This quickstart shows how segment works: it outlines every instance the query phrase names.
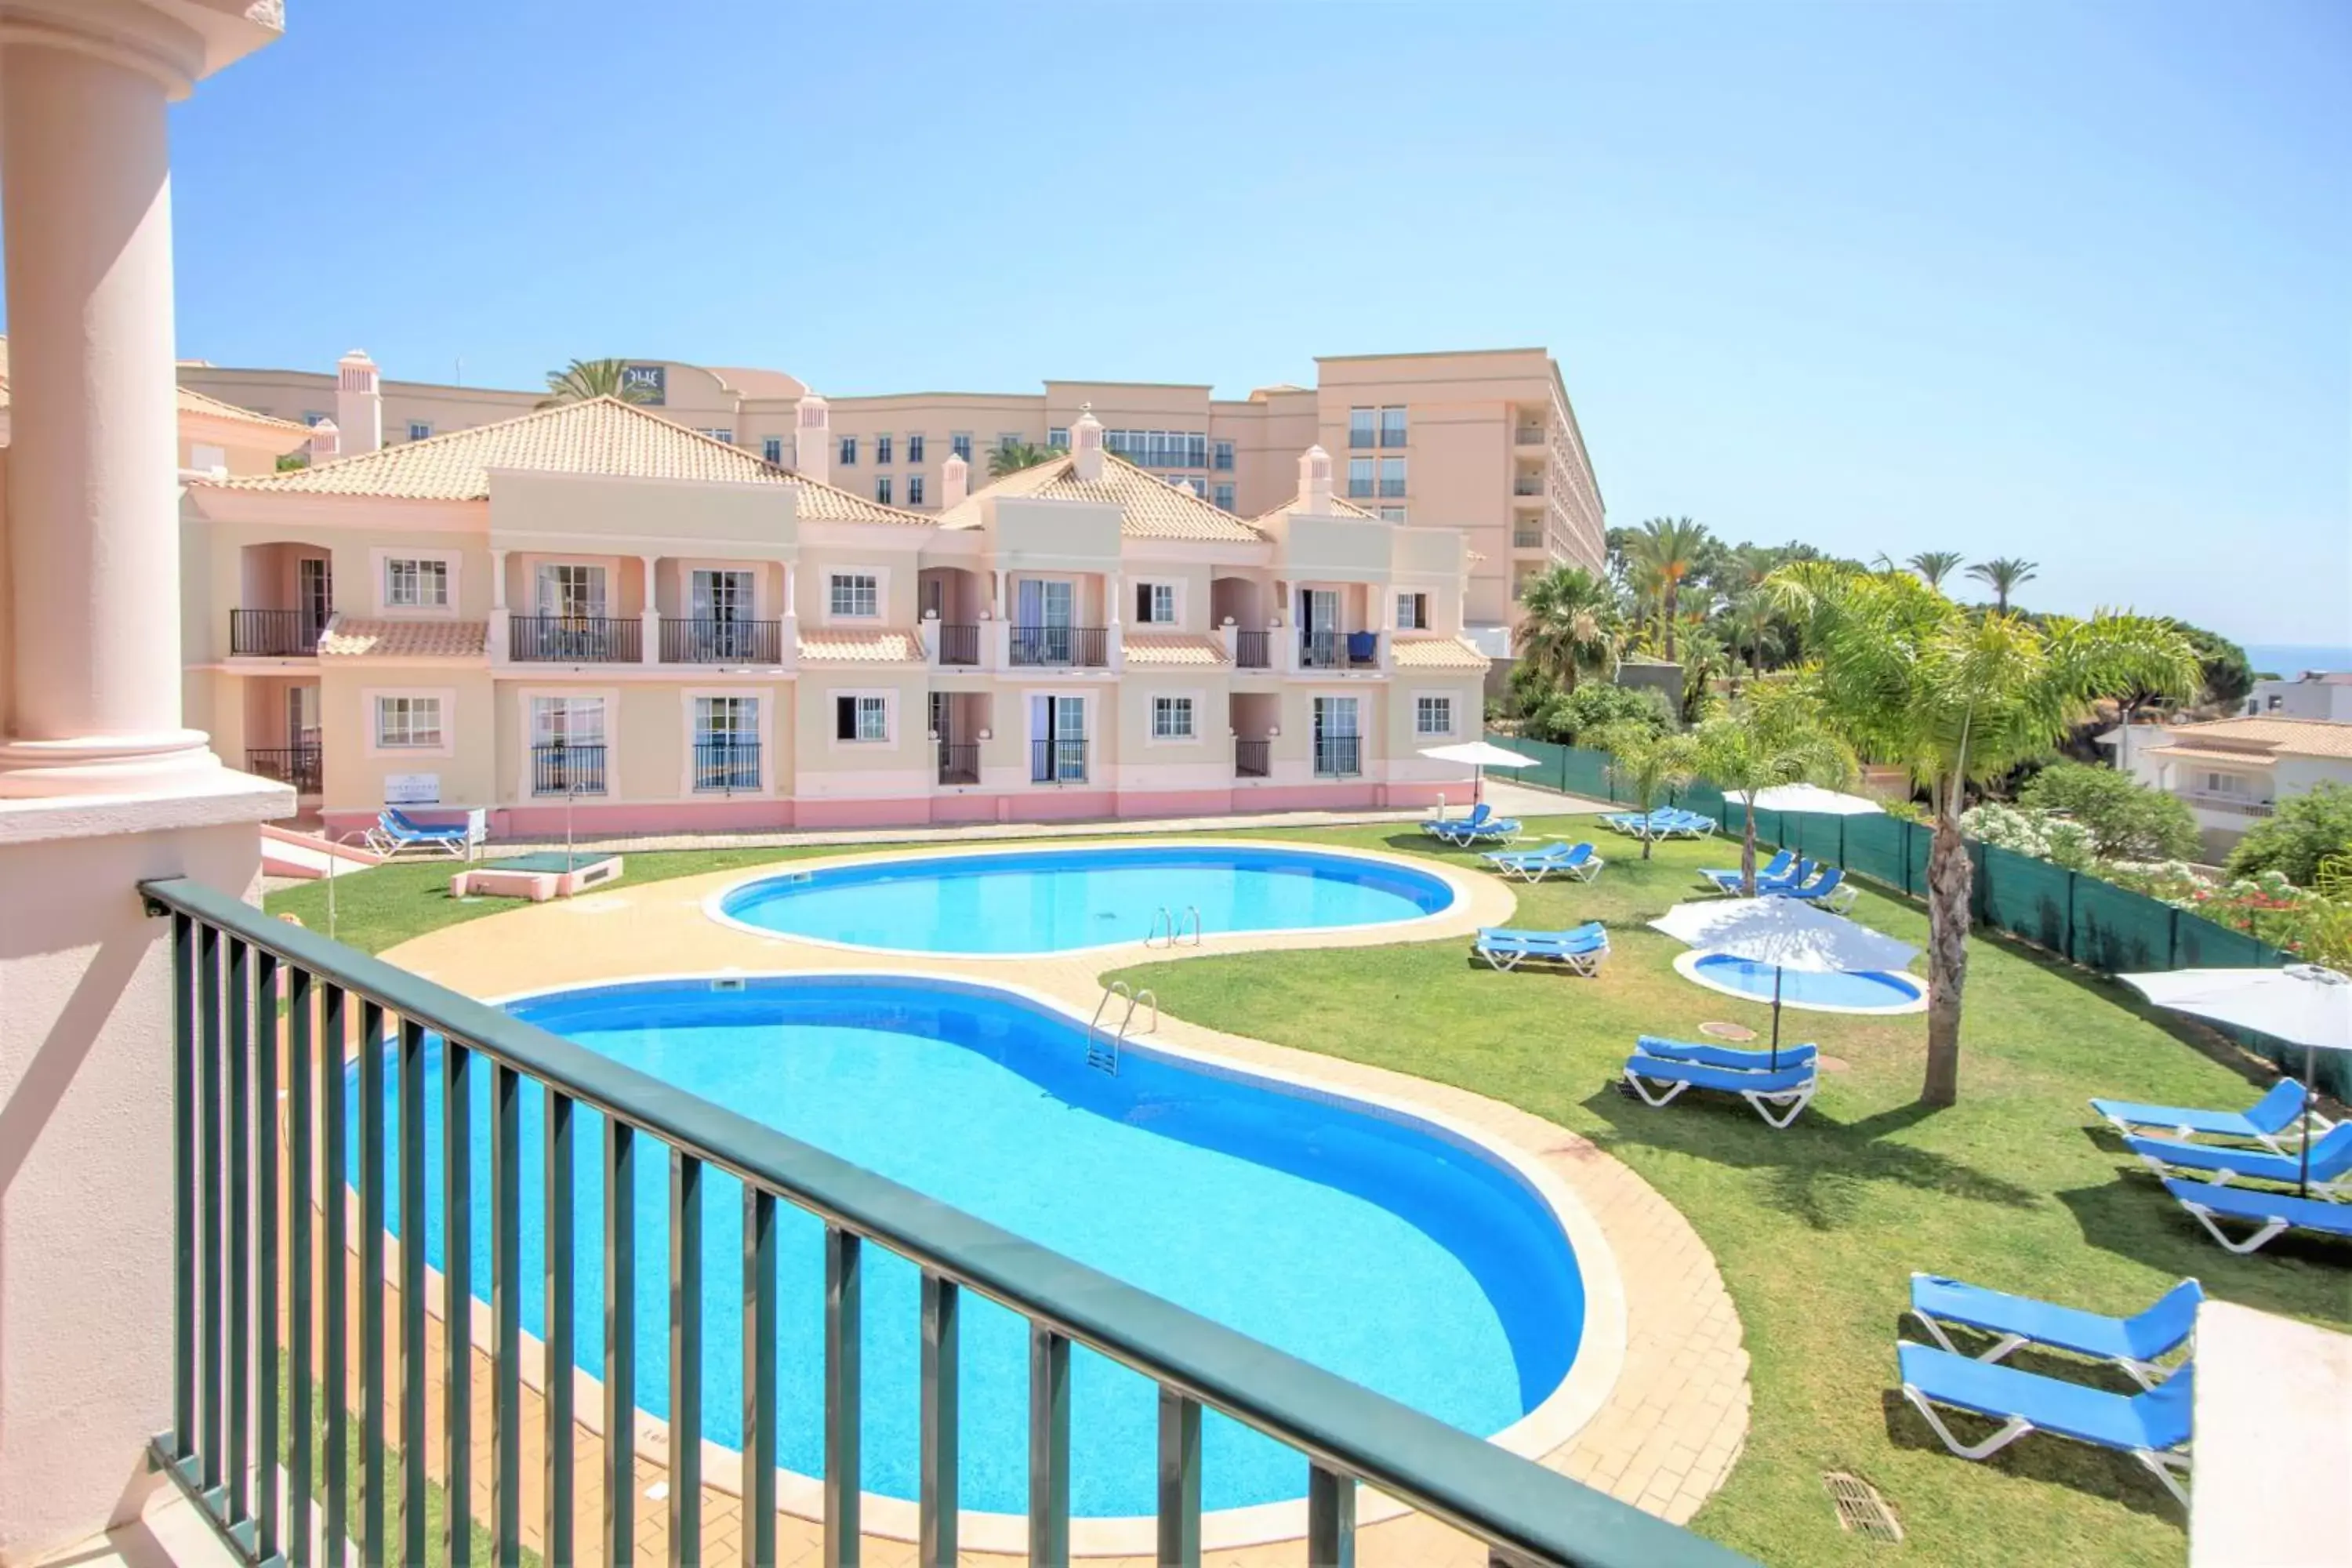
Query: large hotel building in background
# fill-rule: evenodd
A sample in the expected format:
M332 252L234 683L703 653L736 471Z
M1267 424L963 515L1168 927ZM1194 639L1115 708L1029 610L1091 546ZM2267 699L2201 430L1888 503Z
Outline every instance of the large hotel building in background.
M1464 531L1473 555L1465 616L1469 639L1491 658L1505 658L1519 585L1552 563L1603 563L1603 502L1556 362L1541 348L1318 358L1316 386L1264 386L1237 400L1213 397L1208 384L1049 381L1034 394L913 393L829 398L831 484L895 509L932 513L943 509L942 463L953 453L972 466L971 489L985 483L988 451L1008 441L1066 447L1070 427L1087 406L1106 429L1108 450L1243 519L1258 518L1297 494L1298 454L1314 445L1333 455L1338 495L1388 521ZM664 416L775 462L793 464L801 405L813 389L782 371L629 360L629 374ZM509 418L536 405L539 393L381 379L381 432L340 432L341 452L396 445ZM188 361L179 368L182 386L262 414L314 425L337 415L337 373L241 369Z

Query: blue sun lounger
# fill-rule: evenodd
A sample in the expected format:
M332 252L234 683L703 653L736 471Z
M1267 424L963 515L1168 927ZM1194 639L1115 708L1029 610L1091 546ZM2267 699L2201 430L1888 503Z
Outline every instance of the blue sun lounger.
M1781 849L1769 862L1757 868L1756 874L1759 894L1767 882L1782 877L1795 865L1795 858L1791 851ZM1700 869L1698 875L1722 891L1737 893L1742 885L1742 874L1738 868L1723 869Z
M2284 1078L2245 1111L2221 1111L2099 1099L2089 1101L2093 1110L2121 1131L2128 1135L2146 1130L2168 1131L2184 1140L2200 1136L2255 1141L2281 1153L2299 1137L2306 1093L2301 1083ZM2314 1137L2325 1132L2334 1124L2315 1113L2310 1123Z
M2165 1180L2166 1190L2188 1210L2225 1249L2240 1255L2250 1254L2285 1230L2297 1229L2352 1241L2352 1205L2270 1190L2175 1179ZM2219 1216L2242 1222L2256 1227L2242 1241L2233 1241L2216 1221Z
M1801 885L1776 886L1769 889L1759 887L1759 894L1787 898L1828 908L1832 913L1843 913L1858 900L1858 890L1845 882L1843 868L1829 867L1811 881Z
M472 827L467 824L438 826L421 824L395 807L386 806L381 810L376 825L365 833L365 842L370 848L388 857L411 849L436 851L456 858L469 858L474 839Z
M1657 1057L1637 1050L1628 1058L1623 1070L1624 1080L1647 1106L1662 1108L1691 1087L1739 1095L1773 1130L1784 1130L1810 1101L1817 1089L1817 1064L1813 1062L1773 1071L1726 1069L1693 1061ZM1663 1086L1663 1092L1652 1093L1652 1084Z
M2335 1128L2310 1145L2307 1165L2300 1156L2236 1146L2126 1135L2126 1145L2161 1174L2176 1170L2202 1172L2214 1184L2246 1178L2293 1186L2306 1180L2314 1191L2329 1196L2352 1185L2352 1122Z
M2116 1363L2144 1388L2153 1388L2178 1369L2158 1365L2160 1358L2190 1342L2203 1291L2196 1279L2184 1279L2142 1312L2120 1319L1993 1290L1941 1277L1916 1272L1912 1276L1910 1310L1941 1350L1964 1354L1948 1336L1944 1325L1956 1324L1997 1336L1995 1342L1975 1357L1983 1363L1998 1363L2022 1344L2047 1346Z
M1774 1053L1768 1049L1738 1047L1709 1043L1687 1042L1646 1035L1637 1036L1636 1051L1649 1057L1690 1062L1729 1070L1752 1071L1775 1071ZM1818 1047L1810 1042L1781 1047L1777 1054L1778 1068L1801 1067L1817 1061Z
M1443 839L1456 832L1475 829L1493 816L1493 806L1485 803L1478 803L1465 816L1454 818L1438 817L1423 820L1419 825L1424 833Z
M1538 849L1486 852L1484 857L1497 872L1533 883L1541 881L1547 875L1557 873L1570 875L1581 881L1591 882L1607 863L1594 853L1592 844L1557 842Z
M1595 976L1610 949L1606 931L1598 921L1563 931L1542 931L1505 928L1483 928L1475 934L1474 952L1498 971L1509 971L1528 961L1559 963L1586 977Z
M1971 1460L1984 1459L2021 1436L2037 1430L2132 1455L2186 1507L2189 1496L2179 1480L2189 1469L2194 1367L2188 1363L2156 1387L2126 1395L1992 1363L1919 1343L1898 1343L1898 1361L1903 1392L1952 1454ZM1940 1405L2002 1422L2000 1427L1978 1444L1963 1444L1935 1408Z

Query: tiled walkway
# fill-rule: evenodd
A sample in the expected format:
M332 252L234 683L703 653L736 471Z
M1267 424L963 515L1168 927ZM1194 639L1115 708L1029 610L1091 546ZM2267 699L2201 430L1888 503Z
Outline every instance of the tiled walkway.
M1248 1062L1262 1070L1422 1108L1476 1132L1559 1178L1597 1227L1622 1282L1624 1330L1620 1372L1589 1418L1539 1462L1679 1523L1685 1521L1727 1476L1747 1431L1748 1394L1740 1326L1710 1254L1680 1215L1634 1173L1579 1136L1501 1102L1403 1075L1213 1031L1169 1016L1150 1038L1155 1045ZM719 927L700 912L706 895L748 875L740 871L659 882L501 914L425 936L386 953L387 959L451 987L478 996L646 974L730 968L767 973L885 967L1014 983L1087 1011L1100 994L1098 974L1145 956L1134 946L1045 961L875 957ZM1465 1536L1410 1512L1361 1530L1358 1559L1368 1566L1483 1564L1485 1555ZM1473 926L1507 921L1515 900L1500 882L1474 871L1450 870L1466 895L1454 911L1414 924L1414 939L1459 941ZM581 1542L591 1547L602 1527L601 1438L584 1423L577 1436ZM1314 936L1209 937L1202 952L1284 945L1377 944L1400 940L1394 928ZM664 1476L640 1442L638 1539L652 1561L667 1550L665 1507L644 1494ZM705 1500L705 1553L735 1553L741 1526L738 1500L711 1487ZM488 1362L476 1356L477 1515L488 1512ZM1212 1553L1220 1568L1264 1568L1303 1562L1303 1545L1295 1540ZM822 1539L815 1523L787 1513L778 1520L782 1562L813 1562ZM537 1519L541 1413L536 1393L527 1395L524 1466L527 1516ZM869 1537L864 1561L885 1565L913 1562L910 1543ZM969 1563L1009 1565L1019 1558L966 1552Z

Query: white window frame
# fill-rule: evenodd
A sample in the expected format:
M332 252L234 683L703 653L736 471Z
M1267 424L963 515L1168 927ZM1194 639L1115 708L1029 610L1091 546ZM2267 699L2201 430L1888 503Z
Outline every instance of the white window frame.
M762 458L764 461L779 466L788 466L785 456L785 437L762 437Z
M1144 742L1149 747L1180 747L1199 745L1202 739L1202 715L1206 710L1205 693L1199 689L1153 691L1145 694ZM1164 702L1187 704L1190 732L1182 734L1162 734L1160 726L1160 705Z
M1425 591L1411 590L1396 590L1394 594L1395 606L1395 628L1400 631L1427 631L1432 629L1429 613L1429 595ZM1414 618L1411 625L1407 625L1406 616L1409 606L1413 610Z
M362 689L362 698L365 726L364 754L371 758L447 758L455 755L456 689L450 689L384 688ZM439 742L436 745L387 744L383 742L383 703L391 700L436 702L439 711Z
M677 796L683 801L773 797L779 773L774 739L776 707L782 699L774 688L737 686L692 686L679 689L681 753ZM750 700L755 703L761 773L758 789L726 792L697 792L694 787L697 700L719 698Z
M431 421L413 420L406 421L407 428L407 439L413 442L430 438L434 434L434 426Z
M1460 735L1464 702L1461 693L1450 690L1417 689L1409 693L1412 718L1412 736L1416 741L1431 739L1450 739ZM1447 704L1447 727L1443 730L1430 730L1423 728L1422 714L1423 702L1443 702Z
M371 579L374 615L385 618L457 619L462 600L461 584L463 553L453 550L375 547L371 552ZM394 605L390 602L390 575L393 562L440 563L444 569L446 585L446 603L437 605Z
M617 720L621 710L619 689L540 685L517 689L520 705L518 772L512 795L518 803L533 804L562 797L534 795L531 791L532 754L540 741L535 723L539 701L596 702L602 707L602 744L606 748L604 794L594 798L607 803L620 797L619 767L621 750L616 738Z
M1150 592L1155 602L1164 590L1170 614L1167 619L1154 618L1148 621L1136 621L1136 625L1171 630L1186 624L1185 583L1181 578L1169 579L1153 577L1129 579L1132 588Z
M824 696L822 719L829 750L861 752L896 749L898 743L898 691L893 688L830 688ZM883 733L880 737L843 740L837 733L838 702L844 699L853 700L860 705L859 725L862 729L864 705L869 702L879 702L883 717Z
M875 626L884 621L888 605L889 577L887 570L864 564L844 564L824 567L823 620L825 624L845 623ZM871 614L835 611L833 587L838 579L869 577L874 584L874 608Z

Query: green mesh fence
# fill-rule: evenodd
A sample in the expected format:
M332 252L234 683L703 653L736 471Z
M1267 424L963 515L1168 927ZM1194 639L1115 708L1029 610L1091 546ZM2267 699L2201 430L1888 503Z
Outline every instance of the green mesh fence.
M2286 955L2268 943L2099 879L1999 848L1973 844L1972 914L1979 923L2023 940L2091 969L2108 974L2189 967L2270 967L2285 962ZM1755 821L1759 848L1782 848L1918 899L1926 894L1931 830L1891 815L1844 816L1759 811ZM1540 763L1517 775L1517 782L1592 799L1631 804L1631 794L1616 778L1606 752L1513 738L1507 744ZM1671 793L1668 803L1717 818L1725 837L1737 840L1744 829L1744 808L1726 802L1712 784L1702 780ZM2337 1098L2352 1100L2352 1053L2322 1052L2315 1065L2317 1080ZM2303 1052L2267 1037L2240 1035L2240 1042L2295 1073L2303 1071Z

